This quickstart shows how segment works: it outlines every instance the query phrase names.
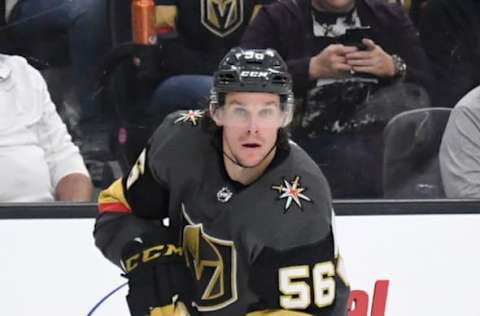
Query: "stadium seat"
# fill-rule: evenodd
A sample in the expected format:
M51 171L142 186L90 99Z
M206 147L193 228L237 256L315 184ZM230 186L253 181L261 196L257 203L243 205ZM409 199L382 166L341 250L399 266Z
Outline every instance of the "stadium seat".
M384 198L440 198L445 196L440 173L438 155L441 140L450 114L451 108L423 108L407 111L399 114L392 118L385 128L384 133L385 146L384 151L383 180Z

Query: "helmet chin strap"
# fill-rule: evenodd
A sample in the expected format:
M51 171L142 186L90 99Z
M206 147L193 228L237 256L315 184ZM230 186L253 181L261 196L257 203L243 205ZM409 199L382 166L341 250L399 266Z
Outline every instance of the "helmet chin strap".
M230 157L225 151L225 150L222 151L224 156L233 163L238 166L242 168L254 168L260 165L270 154L276 147L276 143L273 144L273 145L267 153L258 163L253 166L246 166L241 163L234 157ZM229 145L227 143L227 146L231 149Z

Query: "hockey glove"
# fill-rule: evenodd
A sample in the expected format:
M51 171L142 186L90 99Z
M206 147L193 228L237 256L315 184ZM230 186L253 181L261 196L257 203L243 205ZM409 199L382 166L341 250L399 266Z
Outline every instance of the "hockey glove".
M122 264L126 272L125 276L128 278L129 290L127 301L132 316L143 316L147 315L164 316L190 315L184 306L189 304L189 291L191 284L190 277L184 261L181 246L177 245L176 239L168 228L160 227L148 232L128 243L122 251ZM179 300L184 300L185 305Z

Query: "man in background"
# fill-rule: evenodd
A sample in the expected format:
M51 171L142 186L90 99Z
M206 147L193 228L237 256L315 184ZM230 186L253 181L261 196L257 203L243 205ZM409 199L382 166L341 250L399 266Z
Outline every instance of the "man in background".
M50 98L45 82L39 72L29 65L23 57L0 54L0 172L2 179L0 186L0 202L46 202L55 200L84 202L91 200L92 190L92 184L88 173L77 147L73 144L65 125L61 120Z

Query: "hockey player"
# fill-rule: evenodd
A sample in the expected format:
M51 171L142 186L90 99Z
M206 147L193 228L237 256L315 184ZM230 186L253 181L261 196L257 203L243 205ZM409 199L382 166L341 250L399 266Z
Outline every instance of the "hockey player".
M215 75L209 110L205 112L198 111L178 112L168 116L152 137L127 177L116 181L100 195L98 216L94 233L96 244L107 258L124 270L129 281L128 303L132 315L246 315L250 316L273 315L345 315L349 291L335 241L334 216L329 187L319 168L302 149L289 141L285 129L292 119L293 107L292 82L285 63L275 50L244 50L236 48L230 51L221 62Z

